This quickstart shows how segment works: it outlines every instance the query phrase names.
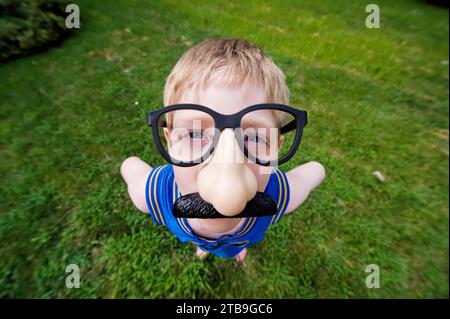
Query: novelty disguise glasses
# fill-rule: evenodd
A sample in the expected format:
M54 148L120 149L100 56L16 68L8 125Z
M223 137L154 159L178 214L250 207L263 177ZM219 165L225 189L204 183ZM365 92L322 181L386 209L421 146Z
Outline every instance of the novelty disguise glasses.
M265 103L250 106L234 114L228 115L222 114L202 105L192 104L175 104L147 113L148 124L152 129L157 148L166 161L175 165L185 167L194 166L206 160L214 151L220 137L221 131L226 128L233 128L239 146L245 156L250 160L260 165L269 166L279 165L288 161L295 153L300 143L304 127L307 123L307 112L282 104Z

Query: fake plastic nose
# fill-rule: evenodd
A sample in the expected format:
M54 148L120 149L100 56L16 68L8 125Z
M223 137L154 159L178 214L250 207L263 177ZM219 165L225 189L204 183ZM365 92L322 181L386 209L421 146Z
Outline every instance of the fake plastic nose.
M239 214L244 208L247 202L255 196L257 191L257 180L251 169L244 164L245 157L240 149L236 139L234 133L231 129L225 129L221 134L220 138L213 155L200 172L197 181L199 193L203 200L212 204L217 211L223 215L228 216L233 216Z

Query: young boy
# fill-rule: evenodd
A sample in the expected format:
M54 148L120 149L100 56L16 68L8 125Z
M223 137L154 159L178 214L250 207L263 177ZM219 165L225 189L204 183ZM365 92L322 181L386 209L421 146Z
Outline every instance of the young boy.
M238 262L244 260L249 246L263 239L265 232L271 224L280 221L283 216L295 210L325 178L325 170L319 162L306 163L286 173L275 167L293 156L299 144L306 121L306 112L289 107L289 93L283 72L257 47L243 40L235 39L208 39L188 50L179 60L166 81L164 92L164 108L149 114L149 120L159 151L170 164L153 168L137 157L131 157L122 162L121 171L134 205L140 210L150 215L157 224L164 225L183 242L193 242L197 247L196 255L201 259L210 252L225 258L235 257Z

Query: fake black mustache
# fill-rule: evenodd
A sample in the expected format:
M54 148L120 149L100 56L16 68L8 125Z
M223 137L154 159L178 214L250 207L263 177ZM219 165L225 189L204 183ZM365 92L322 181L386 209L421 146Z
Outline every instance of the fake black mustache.
M254 198L251 199L246 205L243 211L234 216L225 216L219 213L213 206L213 205L203 200L198 193L193 193L182 196L175 201L173 208L173 213L176 218L199 218L203 219L224 218L256 217L263 216L269 216L274 215L277 211L277 205L271 197L263 192L257 192Z

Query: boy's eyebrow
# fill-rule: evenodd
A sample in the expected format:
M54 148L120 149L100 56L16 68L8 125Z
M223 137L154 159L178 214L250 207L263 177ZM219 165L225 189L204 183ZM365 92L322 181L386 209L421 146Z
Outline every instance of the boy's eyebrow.
M200 113L196 113L195 115L185 115L183 114L182 118L177 118L175 121L174 119L172 125L174 126L176 122L176 124L183 123L192 124L192 122L196 120L205 121L209 121L212 123L214 123L214 119L209 115L205 113L204 114Z
M266 127L275 127L277 126L275 122L267 120L268 119L262 118L247 118L243 117L241 120L241 126L244 124L248 125L255 124L257 125L255 126Z

